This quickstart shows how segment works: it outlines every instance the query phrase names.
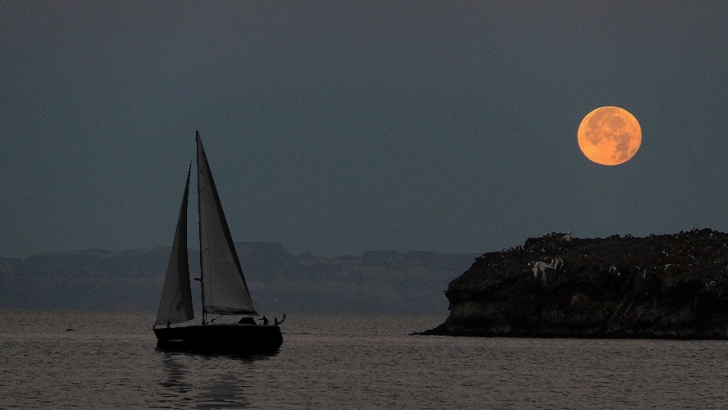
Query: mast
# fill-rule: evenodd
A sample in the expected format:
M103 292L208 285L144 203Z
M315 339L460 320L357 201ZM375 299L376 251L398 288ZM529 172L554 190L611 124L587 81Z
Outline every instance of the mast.
M202 227L202 196L200 164L200 156L199 152L201 145L199 134L199 131L196 131L196 141L198 153L197 154L197 166L198 170L197 174L198 200L198 232L200 248L200 280L202 303L203 310L202 311L202 325L206 325L206 310L204 285L203 264L204 266L203 257L202 241L203 236Z

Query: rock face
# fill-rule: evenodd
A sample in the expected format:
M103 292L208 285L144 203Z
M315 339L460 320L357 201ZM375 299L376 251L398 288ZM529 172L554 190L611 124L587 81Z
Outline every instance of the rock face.
M538 238L529 238L523 246L484 254L462 275L450 283L446 292L451 312L446 322L425 334L480 336L542 337L646 338L728 339L728 234L704 229L669 235L653 235L643 238L613 236L605 239L577 239L568 234L551 234Z

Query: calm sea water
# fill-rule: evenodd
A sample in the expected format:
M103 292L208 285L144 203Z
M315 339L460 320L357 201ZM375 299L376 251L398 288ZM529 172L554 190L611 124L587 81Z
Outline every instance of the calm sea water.
M265 409L332 408L415 408L419 409L470 408L521 409L728 408L728 341L688 341L465 338L411 336L410 332L430 328L442 322L445 316L300 314L290 313L283 326L284 344L276 355L260 357L205 356L159 351L151 328L154 312L112 312L0 310L0 408L242 408Z

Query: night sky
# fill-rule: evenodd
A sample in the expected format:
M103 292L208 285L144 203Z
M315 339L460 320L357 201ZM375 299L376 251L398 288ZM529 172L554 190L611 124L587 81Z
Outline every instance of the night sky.
M0 257L25 257L37 252L100 248L119 250L171 245L189 163L195 156L194 132L199 129L235 241L281 241L291 252L333 256L379 249L478 252L500 250L552 231L570 231L577 237L661 234L706 227L728 232L728 1L586 2L449 2L284 2L262 1L206 2L1 1L0 14ZM591 163L579 151L575 133L584 115L603 104L624 107L639 120L643 133L642 147L631 161L612 168ZM195 222L196 199L191 200L190 219ZM194 224L189 247L196 246Z

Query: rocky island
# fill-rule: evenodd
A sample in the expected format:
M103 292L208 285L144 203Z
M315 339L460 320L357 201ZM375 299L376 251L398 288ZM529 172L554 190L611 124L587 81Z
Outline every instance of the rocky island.
M728 339L728 234L707 229L665 235L650 235L642 238L617 235L602 239L578 239L567 233L553 233L537 238L529 238L522 246L484 254L464 273L450 283L445 293L449 301L450 314L445 323L423 334L465 336L618 338Z

